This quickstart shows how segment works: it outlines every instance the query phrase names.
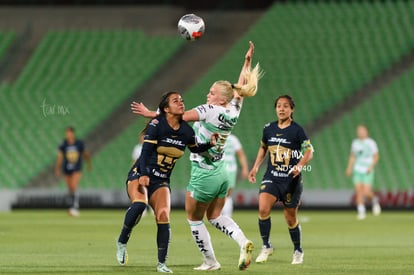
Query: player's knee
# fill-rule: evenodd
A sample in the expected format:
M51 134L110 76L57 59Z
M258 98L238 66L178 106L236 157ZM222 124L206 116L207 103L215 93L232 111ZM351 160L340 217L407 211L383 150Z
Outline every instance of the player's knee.
M265 219L263 218L269 217L271 213L271 209L263 208L259 208L259 217Z
M170 211L168 207L164 207L156 210L155 209L156 221L160 223L164 223L169 222L169 217Z
M298 220L296 216L286 216L285 219L286 217L286 222L289 228L295 228L298 224Z

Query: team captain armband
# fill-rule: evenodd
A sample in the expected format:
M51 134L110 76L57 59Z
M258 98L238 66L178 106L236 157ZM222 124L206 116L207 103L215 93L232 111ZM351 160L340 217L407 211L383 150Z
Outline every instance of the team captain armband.
M309 150L311 150L313 153L314 149L312 144L311 144L309 139L307 140L305 140L301 145L301 150L303 153Z

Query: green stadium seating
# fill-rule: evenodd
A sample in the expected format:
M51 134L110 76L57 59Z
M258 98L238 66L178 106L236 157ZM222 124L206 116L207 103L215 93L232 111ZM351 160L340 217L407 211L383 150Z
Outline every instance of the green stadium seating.
M414 147L411 139L414 135L414 130L411 126L413 117L412 107L414 103L414 98L410 93L414 88L414 67L399 79L390 84L373 97L343 116L340 120L314 136L313 141L316 150L314 159L311 164L312 172L306 174L306 187L312 189L334 188L339 189L352 189L351 179L345 177L345 171L349 155L351 143L355 136L355 131L358 124L367 124L371 137L375 139L379 148L380 160L376 169L374 189L397 191L408 191L413 189L412 179L414 175L414 170L408 167L412 161L412 154Z
M14 32L0 32L0 60L3 58L7 50L16 37L16 33Z
M52 31L47 33L14 84L2 84L0 88L1 117L8 119L2 123L0 142L7 145L1 161L0 172L7 180L2 180L1 185L10 188L20 187L55 160L58 145L63 139L65 126L75 125L78 137L83 137L102 121L146 80L184 43L182 39L163 37L150 37L140 31L116 30L112 31Z

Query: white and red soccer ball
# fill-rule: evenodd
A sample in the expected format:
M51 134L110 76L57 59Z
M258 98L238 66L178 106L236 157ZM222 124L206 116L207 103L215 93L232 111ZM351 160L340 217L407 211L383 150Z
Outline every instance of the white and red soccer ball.
M178 26L178 30L181 36L185 39L191 41L197 40L203 36L205 29L205 25L204 20L200 17L194 14L187 14L183 16L179 19Z

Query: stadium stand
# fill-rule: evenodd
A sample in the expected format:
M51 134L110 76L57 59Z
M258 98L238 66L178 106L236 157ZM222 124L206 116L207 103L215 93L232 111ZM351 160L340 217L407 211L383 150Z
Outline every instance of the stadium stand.
M15 38L16 35L15 32L0 32L0 59L2 58L9 47Z
M12 140L5 149L4 162L0 169L6 179L5 183L8 188L20 187L41 170L54 161L56 149L63 138L64 128L69 125L76 125L78 136L81 137L85 135L107 116L130 94L144 81L156 71L182 44L182 40L165 37L149 37L139 31L51 31L47 33L17 80L11 85L3 84L0 88L1 102L8 102L0 111L1 116L8 118L0 137L2 144ZM23 166L25 173L20 172Z
M399 79L383 89L373 97L345 115L332 126L316 134L313 138L314 144L317 149L316 156L312 163L312 172L305 175L310 187L324 189L329 188L346 189L352 186L351 180L346 178L344 173L347 163L352 139L355 138L355 127L360 123L366 124L372 137L376 140L380 151L380 161L376 170L375 186L377 190L405 191L412 190L412 179L414 171L408 167L414 147L410 139L414 134L413 128L409 126L413 116L412 107L414 103L414 98L408 94L414 87L414 67Z

